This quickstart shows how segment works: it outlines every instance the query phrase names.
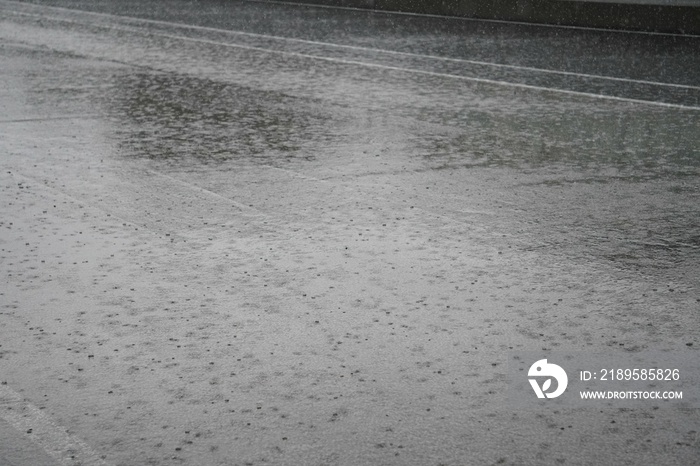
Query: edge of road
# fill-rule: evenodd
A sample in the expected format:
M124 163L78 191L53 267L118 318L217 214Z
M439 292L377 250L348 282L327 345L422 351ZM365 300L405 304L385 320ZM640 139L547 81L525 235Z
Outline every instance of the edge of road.
M696 6L691 6L684 2L679 5L659 4L625 3L606 0L589 1L571 0L475 0L454 0L437 2L424 0L407 2L400 0L246 0L261 3L299 4L329 7L356 9L430 16L443 16L486 21L525 23L532 25L566 27L684 35L700 35L700 3Z

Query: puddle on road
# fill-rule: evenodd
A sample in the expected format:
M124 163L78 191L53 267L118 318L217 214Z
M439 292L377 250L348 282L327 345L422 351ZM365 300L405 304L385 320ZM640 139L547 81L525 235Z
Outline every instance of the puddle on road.
M522 248L587 261L594 257L624 270L657 274L670 281L677 275L692 273L700 259L697 234L700 229L700 134L694 112L589 106L575 106L576 111L567 112L565 105L550 107L540 106L502 111L482 110L459 104L418 109L394 105L395 118L366 124L369 113L358 109L326 106L278 93L262 91L183 75L143 73L119 77L104 99L109 112L122 119L115 132L120 152L128 157L151 159L171 169L184 170L203 164L260 163L282 166L293 160L298 171L326 166L332 170L348 162L339 158L359 159L378 149L395 153L382 168L389 179L405 164L427 172L426 178L443 184L444 170L459 172L467 168L465 184L481 177L480 169L496 175L483 197L512 202L512 209L494 220L503 230L516 233L513 242ZM437 192L445 198L444 205L469 202L458 183ZM354 165L351 176L361 175L372 164ZM362 128L361 143L348 132ZM449 208L435 207L441 214L450 216ZM329 155L331 147L344 156ZM424 129L415 121L427 121Z
M508 232L513 246L581 260L602 260L626 270L685 275L696 273L700 255L697 238L700 227L700 134L696 112L595 101L583 105L578 98L572 102L536 101L527 106L527 100L514 92L511 106L503 107L502 100L510 91L497 88L491 101L480 89L464 88L483 99L445 99L463 88L453 83L404 101L387 98L385 83L367 81L367 94L356 96L354 106L343 100L310 99L177 73L135 72L120 68L98 72L74 56L58 75L46 76L40 68L26 71L27 103L43 114L57 108L99 109L105 113L115 154L134 160L146 160L165 170L183 171L234 165L292 166L296 172L323 171L353 178L377 173L377 184L394 183L406 192L416 192L416 183L433 181L439 187L415 200L445 217L474 203L465 186L473 185L486 205L479 208L494 211L493 229ZM370 197L379 193L369 182L360 186ZM395 86L416 90L405 75ZM403 176L408 170L424 174L412 180Z
M591 106L583 111L577 109L553 111L549 108L534 107L517 112L471 110L460 113L450 113L450 109L439 117L446 123L463 129L450 135L426 135L423 149L425 157L443 164L468 162L470 156L478 160L484 166L560 172L562 176L579 176L576 172L595 171L601 179L610 176L610 169L618 170L642 181L658 177L667 177L670 172L678 175L697 174L700 169L700 143L699 118L692 112L679 112L644 108L622 111L607 111Z
M289 158L315 159L315 154L300 151L304 142L323 132L324 115L302 111L296 98L182 75L145 73L119 77L112 93L105 97L107 110L118 116L123 124L114 131L122 153L130 157L154 159L187 166L192 164L213 162L263 160L279 162Z
M13 320L14 344L29 348L42 338L48 351L60 347L62 355L41 361L30 351L12 365L45 364L44 383L28 391L35 399L47 394L77 433L112 432L98 447L111 454L165 461L206 457L206 448L223 450L222 457L252 459L250 440L278 448L270 458L281 458L283 445L326 445L354 430L387 441L427 424L438 439L463 429L473 443L497 452L501 446L488 444L502 426L559 432L558 415L532 426L493 403L503 375L496 353L515 343L619 345L616 332L625 343L672 342L675 336L693 337L685 324L693 318L674 297L696 285L698 254L697 122L677 111L640 111L638 107L592 103L519 98L506 107L503 90L481 109L472 88L456 103L430 102L433 94L444 100L452 92L426 89L423 96L410 93L419 86L406 84L406 100L388 104L380 82L362 83L376 86L374 94L352 96L360 105L319 102L181 75L121 71L105 80L105 89L86 88L68 100L60 86L85 82L68 67L57 67L59 85L48 86L42 73L27 74L27 94L42 97L29 103L37 114L51 115L56 103L81 111L88 102L105 118L93 126L104 131L73 133L79 150L62 159L26 148L27 159L40 158L57 178L68 172L75 199L87 203L53 215L54 223L74 215L73 222L28 258L51 258L52 242L66 240L65 255L82 247L83 225L106 228L88 235L101 256L56 269L83 272L57 305L43 300L64 290L57 282L47 297L31 292L32 283L16 283L26 313L52 305L66 324L51 324L65 332L53 337L41 333L25 340L31 320ZM192 183L240 182L254 199L269 187L221 168L253 165L261 160L267 165L292 159L298 174L339 171L327 184L353 188L349 203L339 205L343 221L376 203L388 211L409 201L417 214L368 228L320 229L318 236L277 243L256 237L245 243L238 233L225 233L231 241L217 245L208 234L187 249L141 227L106 213L120 200L124 215L172 208L174 234L184 223L178 216L210 222L212 199L204 195L193 205L191 189L172 194L172 177L158 185L137 169L150 168L184 177L199 169L203 175ZM615 445L665 431L657 451L666 451L693 423L687 417L657 413L653 425L619 413L610 416L635 426L636 432L609 435ZM661 269L667 281L654 298L645 299L630 269L649 275ZM582 276L608 260L626 271L622 280L612 274ZM110 166L93 169L95 184L84 184L92 157L109 157ZM422 440L408 444L406 457L431 456ZM18 228L15 255L21 261L31 247ZM30 232L48 233L39 214L28 218ZM303 200L334 207L329 200L306 189ZM585 431L595 427L597 418L580 418L575 426ZM29 197L10 213L39 210ZM76 389L83 390L85 410L73 411ZM312 227L319 225L302 209L289 209ZM40 202L56 195L37 180ZM28 188L6 183L8 200ZM516 269L538 252L544 263ZM486 224L490 231L463 228L467 222ZM467 221L455 209L469 210L483 203ZM118 189L109 192L98 176L104 174ZM368 112L368 95L385 97ZM368 430L366 420L380 418L382 425ZM79 361L67 370L50 362ZM135 260L111 259L114 249ZM135 185L133 197L119 196Z

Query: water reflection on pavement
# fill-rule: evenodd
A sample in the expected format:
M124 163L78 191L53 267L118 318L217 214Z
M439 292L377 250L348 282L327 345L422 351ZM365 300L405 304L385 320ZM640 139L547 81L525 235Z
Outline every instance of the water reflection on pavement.
M513 350L626 351L697 348L700 262L700 83L696 71L698 38L530 27L244 2L190 2L35 2L98 11L101 15L0 0L0 150L2 154L2 271L0 364L2 405L28 414L1 419L59 462L91 464L600 464L691 464L698 458L698 410L666 407L513 410L504 399L506 353Z

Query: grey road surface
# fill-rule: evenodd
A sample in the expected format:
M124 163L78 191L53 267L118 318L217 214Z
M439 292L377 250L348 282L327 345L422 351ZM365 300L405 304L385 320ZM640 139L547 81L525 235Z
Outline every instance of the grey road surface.
M654 401L629 407L603 402L580 408L555 403L515 408L508 400L507 363L512 351L579 352L697 351L700 341L700 37L612 32L411 16L243 1L0 1L0 464L123 465L589 465L692 465L700 460L700 411L695 407Z

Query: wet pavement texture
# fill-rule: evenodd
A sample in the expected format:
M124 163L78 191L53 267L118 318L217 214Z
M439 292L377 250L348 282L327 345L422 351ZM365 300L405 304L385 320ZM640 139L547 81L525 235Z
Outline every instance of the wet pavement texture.
M0 6L0 273L0 434L0 458L20 464L158 464L513 464L695 464L700 457L699 410L669 407L514 410L506 401L506 353L515 350L617 351L697 349L700 318L700 38L507 24L253 2L1 1Z

